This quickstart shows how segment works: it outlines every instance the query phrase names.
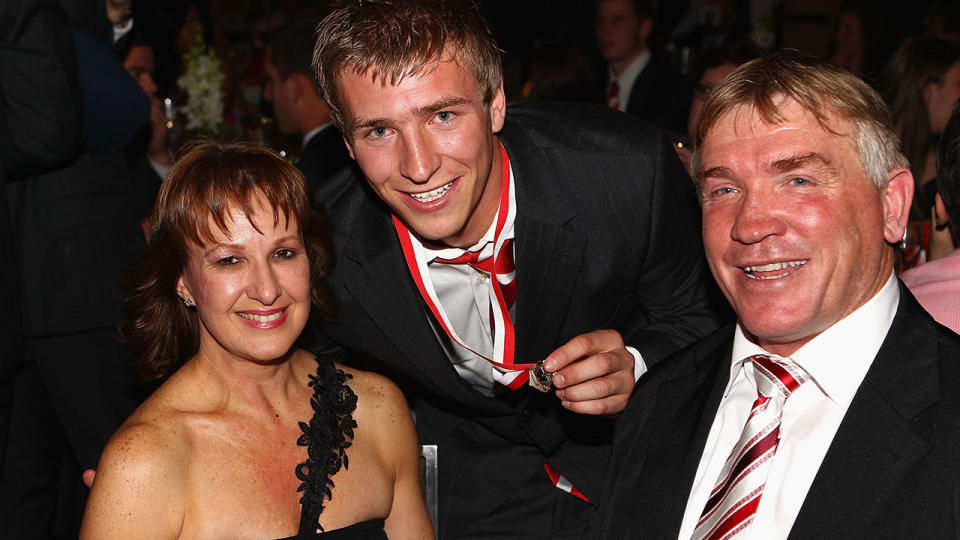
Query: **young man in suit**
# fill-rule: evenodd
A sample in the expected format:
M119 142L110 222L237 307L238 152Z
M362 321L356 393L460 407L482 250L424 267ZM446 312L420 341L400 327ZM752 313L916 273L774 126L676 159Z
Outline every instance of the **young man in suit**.
M339 131L330 123L330 111L326 103L320 95L312 74L312 46L316 24L313 20L296 21L277 31L273 40L266 48L263 63L268 79L264 91L264 99L272 102L277 127L283 134L299 134L302 138L302 150L296 165L304 175L310 192L319 200L326 197L325 192L331 188L331 176L351 162Z
M675 137L684 135L692 97L692 83L677 70L653 56L647 42L653 28L653 9L647 0L601 0L597 3L595 26L596 40L602 56L607 63L607 73L605 91L605 102L610 107L641 118L671 132Z
M595 537L766 538L887 538L956 536L960 516L956 493L960 484L960 401L960 337L934 322L893 274L894 246L904 235L914 183L880 97L856 76L793 51L782 51L742 65L716 87L703 107L693 165L702 205L704 243L710 269L738 316L737 326L719 331L645 373L620 420L595 529Z
M337 345L357 349L381 362L385 371L404 383L414 399L420 443L438 445L439 535L443 538L577 538L583 531L609 449L613 416L622 410L637 378L648 366L716 326L708 300L692 187L667 140L651 127L596 105L505 107L499 51L472 1L409 0L344 3L320 24L314 64L323 94L361 172L341 196L325 200L336 227L337 264L329 279L341 302L339 320L323 330ZM478 268L457 261L476 254Z

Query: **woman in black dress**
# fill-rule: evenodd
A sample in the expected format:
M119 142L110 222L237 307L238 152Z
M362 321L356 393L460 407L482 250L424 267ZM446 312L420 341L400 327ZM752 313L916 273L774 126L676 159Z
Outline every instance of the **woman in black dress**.
M133 271L136 287L128 306L132 319L123 333L134 349L141 376L167 380L124 424L104 450L84 518L81 538L170 537L250 538L311 537L322 529L334 538L432 538L433 533L419 489L416 437L407 404L398 389L382 376L350 369L294 346L310 316L330 320L334 302L321 282L332 261L324 222L310 207L302 176L294 167L267 149L245 144L202 143L183 156L165 180L151 218L149 250Z

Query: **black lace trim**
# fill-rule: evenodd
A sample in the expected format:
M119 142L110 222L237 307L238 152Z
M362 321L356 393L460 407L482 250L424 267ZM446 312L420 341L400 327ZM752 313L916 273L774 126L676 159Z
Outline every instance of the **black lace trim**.
M345 382L352 377L334 366L334 358L327 356L319 356L316 375L309 375L309 386L315 389L310 403L314 412L309 424L300 421L299 425L303 433L297 440L298 446L307 446L307 460L296 467L296 476L302 482L297 491L303 492L300 502L302 506L300 533L315 534L318 528L323 531L318 523L324 499L331 499L334 483L331 479L341 468L348 469L348 457L345 450L351 446L357 424L350 414L356 409L357 396Z

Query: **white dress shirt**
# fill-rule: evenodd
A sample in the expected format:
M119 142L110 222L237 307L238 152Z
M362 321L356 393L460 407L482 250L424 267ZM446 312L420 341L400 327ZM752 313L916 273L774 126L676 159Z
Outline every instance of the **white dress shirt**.
M628 106L633 86L639 75L650 61L652 55L649 49L645 49L624 68L619 75L614 75L611 70L609 74L607 87L608 91L615 79L619 85L618 99L619 104L619 110L626 111Z
M796 390L785 403L780 428L780 439L754 520L748 530L748 537L756 539L786 538L796 518L827 451L850 404L889 330L899 302L899 288L893 273L879 292L862 306L808 342L789 357L807 372L811 379ZM757 395L752 363L744 363L745 358L759 354L777 357L748 340L739 324L735 332L729 380L706 442L686 508L679 535L682 540L690 538L730 451L737 443Z

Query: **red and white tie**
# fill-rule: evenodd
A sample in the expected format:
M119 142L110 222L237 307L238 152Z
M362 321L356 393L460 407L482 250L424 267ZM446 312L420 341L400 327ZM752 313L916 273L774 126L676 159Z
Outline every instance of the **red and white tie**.
M606 96L606 102L608 106L616 110L620 110L620 104L619 93L620 89L618 81L614 79L611 84L608 92Z
M507 239L503 247L496 259L492 256L483 257L481 254L487 251L482 249L475 252L465 252L458 257L451 259L436 258L436 262L446 264L467 264L476 269L496 277L497 282L508 310L512 307L516 297L516 274L513 250L513 239ZM491 324L491 329L496 325Z
M788 360L775 359L762 355L756 355L746 360L752 362L759 395L754 404L740 438L728 457L692 536L694 540L708 540L731 539L746 531L753 520L763 492L771 462L778 445L782 412L785 401L807 378L806 373L798 366Z

